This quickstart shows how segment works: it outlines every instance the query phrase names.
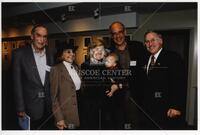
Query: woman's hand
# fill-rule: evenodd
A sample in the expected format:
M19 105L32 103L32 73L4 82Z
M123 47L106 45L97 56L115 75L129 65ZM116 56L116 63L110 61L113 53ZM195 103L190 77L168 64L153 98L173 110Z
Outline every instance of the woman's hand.
M66 129L64 128L68 128L67 127L64 120L60 120L62 121L58 121L56 125L57 128L61 130Z

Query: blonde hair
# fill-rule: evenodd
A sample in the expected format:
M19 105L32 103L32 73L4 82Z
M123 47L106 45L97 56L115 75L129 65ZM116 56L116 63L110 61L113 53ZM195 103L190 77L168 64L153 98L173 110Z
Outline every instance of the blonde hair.
M98 39L89 44L87 56L87 58L91 58L89 57L93 56L93 51L91 50L99 46L103 46L104 48L105 54L107 54L105 47L107 46L106 42L102 39Z
M102 39L98 39L94 41L89 45L90 50L91 49L92 49L98 46L104 46L105 47L106 46L106 42Z

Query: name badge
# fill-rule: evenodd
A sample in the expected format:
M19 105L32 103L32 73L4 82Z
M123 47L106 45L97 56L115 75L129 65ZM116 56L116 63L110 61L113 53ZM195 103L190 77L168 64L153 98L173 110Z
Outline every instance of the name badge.
M130 61L130 66L136 66L136 61Z
M46 66L46 71L50 72L51 67L47 65Z

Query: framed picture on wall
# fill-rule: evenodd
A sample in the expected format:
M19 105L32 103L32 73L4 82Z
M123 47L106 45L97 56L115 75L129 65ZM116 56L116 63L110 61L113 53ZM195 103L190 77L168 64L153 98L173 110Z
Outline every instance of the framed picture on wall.
M75 41L75 39L74 38L70 38L68 42L70 44L76 46Z
M4 60L7 61L8 59L8 54L5 54L4 56Z
M16 46L17 42L12 42L12 48L15 49L16 49Z
M127 41L131 41L132 39L132 34L128 34L125 36L126 40Z
M91 42L91 37L89 36L87 37L82 38L84 39L84 47L88 47Z
M3 45L4 51L7 51L7 46L9 43L8 42L4 42Z
M102 36L102 38L105 42L106 46L107 44L106 48L109 48L111 44L111 38L108 34L107 36Z
M86 55L88 54L84 55L84 60L85 62L88 58L88 55Z

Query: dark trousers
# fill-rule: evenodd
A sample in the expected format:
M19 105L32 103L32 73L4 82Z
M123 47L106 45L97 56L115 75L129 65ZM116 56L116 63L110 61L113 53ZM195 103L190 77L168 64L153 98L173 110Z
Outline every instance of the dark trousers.
M146 113L149 115L147 116L142 113L141 112L140 119L140 128L138 129L144 130L142 129L147 130L181 130L185 129L186 125L186 123L184 119L184 116L179 117L175 118L170 118L166 116L163 115L162 117L157 117L153 115L150 114L152 113Z
M88 98L85 98L83 102L84 103L83 108L84 106L83 115L82 124L82 128L87 130L90 129L94 130L101 129L101 124L100 126L101 120L100 121L101 117L101 110L98 100L91 98L93 99Z
M120 130L124 129L125 116L124 111L124 104L118 103L120 102L113 97L105 97L103 101L103 103L101 109L102 107L101 124L102 129L108 129L117 130L122 129ZM122 101L122 98L121 99Z
M54 116L51 112L49 108L49 106L45 106L45 108L44 112L43 117L38 120L34 120L30 119L30 126L31 130L54 130L56 129L54 121Z
M31 120L30 125L31 130L55 130L56 128L54 125L54 121L53 117L50 117L48 118L44 116L44 117L38 120Z
M84 122L84 118L83 111L84 110L83 105L83 99L81 98L83 98L81 90L77 90L76 93L77 98L78 110L79 117L80 123L80 127L75 128L78 129L83 129Z

